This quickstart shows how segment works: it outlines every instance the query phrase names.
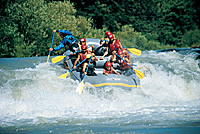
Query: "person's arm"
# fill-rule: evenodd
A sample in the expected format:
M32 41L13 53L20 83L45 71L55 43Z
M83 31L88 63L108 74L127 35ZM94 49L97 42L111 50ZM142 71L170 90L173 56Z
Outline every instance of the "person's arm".
M103 69L103 74L108 75L108 73L104 72L107 70Z
M65 42L62 40L59 45L60 46L58 46L54 48L52 49L56 51L57 51L64 47L65 47L63 43Z
M98 59L93 52L92 55L93 56L92 59L94 61L98 61Z
M82 44L78 43L79 50L81 50L81 45Z
M103 60L103 59L108 53L108 46L104 54L100 59Z
M100 45L104 44L105 42L103 38L101 38L100 43Z
M70 31L66 30L53 30L53 32L60 32L61 34L72 35L72 33Z
M121 42L119 42L120 46L120 49L124 49L123 48L121 44Z
M76 69L76 66L80 58L80 54L78 54L78 56L75 62L74 61L74 65L73 68Z
M125 61L129 64L131 64L130 60L128 58L124 58Z
M113 67L112 68L115 74L116 73L118 75L120 75Z

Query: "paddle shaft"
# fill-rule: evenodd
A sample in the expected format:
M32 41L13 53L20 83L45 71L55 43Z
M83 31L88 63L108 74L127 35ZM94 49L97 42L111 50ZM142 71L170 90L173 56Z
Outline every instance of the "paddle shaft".
M84 84L83 84L85 76L87 75L85 73L82 80L83 81L81 81L76 89L76 92L80 92L78 93L81 94L83 89ZM86 72L87 73L90 63L92 59L92 56L91 56L87 67Z
M75 66L77 67L84 62L87 58L86 58L77 65ZM73 67L69 72L71 72L75 69Z
M120 56L116 53L115 54L119 57L128 65L133 69L135 69L130 65Z
M92 59L92 56L91 56L87 67L86 72L87 73L90 63ZM85 73L82 80L83 81L86 75Z
M50 48L52 48L55 35L55 33L53 33L53 36L51 46ZM47 64L51 53L51 49L49 52L49 54L47 60Z
M133 69L138 77L138 78L143 79L145 75L144 74L144 73L138 70L137 70L130 65L120 56L116 53L115 54L119 57L127 64Z

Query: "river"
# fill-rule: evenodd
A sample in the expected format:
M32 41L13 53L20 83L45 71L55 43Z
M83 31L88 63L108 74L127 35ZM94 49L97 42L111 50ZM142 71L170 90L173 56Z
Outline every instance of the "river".
M133 58L134 64L148 68L145 78L141 80L141 89L135 89L128 91L118 88L106 88L95 90L91 93L89 87L84 88L83 94L77 94L75 91L79 82L69 78L65 79L59 79L58 76L67 72L58 65L46 62L47 57L17 58L0 58L0 133L43 133L131 133L181 133L200 133L200 73L199 62L196 58L196 53L175 52L175 51L166 52L144 51L141 57Z

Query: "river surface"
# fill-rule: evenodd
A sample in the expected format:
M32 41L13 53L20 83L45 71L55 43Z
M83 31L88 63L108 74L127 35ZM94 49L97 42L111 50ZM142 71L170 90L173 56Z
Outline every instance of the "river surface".
M195 53L163 52L148 51L143 53L141 57L133 58L134 64L148 68L145 78L141 80L141 89L135 89L128 91L118 88L106 88L90 91L90 87L84 87L83 94L79 95L75 91L79 82L69 78L65 79L60 79L57 77L66 72L66 70L62 69L59 65L55 65L51 63L46 63L47 57L19 58L0 58L0 133L29 133L33 134L38 133L123 133L178 133L182 134L187 133L200 133L200 70L198 61Z

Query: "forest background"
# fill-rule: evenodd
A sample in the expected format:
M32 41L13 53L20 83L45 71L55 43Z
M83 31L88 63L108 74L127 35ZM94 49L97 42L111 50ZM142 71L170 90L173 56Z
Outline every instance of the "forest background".
M182 47L200 47L200 7L197 0L1 0L1 8L0 25L1 29L0 36L0 49L1 53L0 57L22 57L47 56L51 45L53 30L65 29L70 31L77 39L84 38L95 38L99 39L104 37L106 31L110 31L115 34L116 38L120 39L124 47L133 47L142 50L153 50ZM58 45L62 39L56 34L53 45L54 47ZM61 54L64 50L64 49L60 51L51 53L54 55Z

